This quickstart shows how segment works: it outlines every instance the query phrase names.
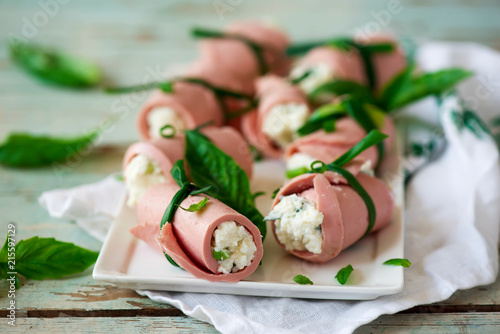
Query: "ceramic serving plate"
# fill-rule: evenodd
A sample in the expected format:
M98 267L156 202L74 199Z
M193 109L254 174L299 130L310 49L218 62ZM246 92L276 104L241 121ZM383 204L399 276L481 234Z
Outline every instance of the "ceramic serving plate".
M393 258L403 258L403 234L404 230L403 217L404 202L402 165L401 154L391 153L384 161L381 176L394 191L396 208L391 224L383 230L367 237L344 251L337 257L328 263L322 264L309 263L288 254L277 244L270 230L264 243L264 257L261 265L250 277L237 283L210 282L196 278L187 272L169 264L164 256L130 234L128 230L137 223L135 211L124 205L108 234L95 266L93 274L94 279L134 289L175 291L259 296L326 299L350 299L354 300L373 299L383 295L393 294L402 290L404 281L402 267L383 265L384 261ZM257 206L264 215L268 213L272 202L271 195L274 189L282 185L285 166L281 161L263 161L255 164L255 175L252 184L253 191L265 191L267 195L258 197ZM354 270L346 285L340 285L335 278L337 271L350 263ZM315 285L299 285L291 280L298 274L305 275L313 281ZM397 147L394 152L402 152Z

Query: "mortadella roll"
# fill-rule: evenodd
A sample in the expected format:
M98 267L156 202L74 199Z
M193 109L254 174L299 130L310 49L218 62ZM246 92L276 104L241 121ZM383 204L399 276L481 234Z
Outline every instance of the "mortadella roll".
M237 282L251 275L257 268L263 256L263 247L259 230L250 220L216 199L203 194L188 197L180 205L185 208L208 197L207 205L197 212L190 212L179 209L175 213L172 223L166 223L160 231L161 220L165 210L175 194L180 189L174 182L152 186L144 195L138 206L139 224L131 228L131 233L138 238L143 240L151 246L165 252L181 267L191 273L195 277L211 281Z
M178 131L186 129L192 129L202 124L212 121L214 126L221 126L224 122L224 116L219 103L214 93L199 84L178 81L173 84L173 92L169 93L165 93L159 90L153 92L142 107L138 115L137 122L137 128L142 140L161 137L160 133L160 129L167 124L172 126Z
M201 41L199 45L201 57L212 63L219 63L228 71L232 73L242 81L253 80L261 75L259 62L255 54L250 47L243 42L236 39L228 38L224 39L214 38L210 38ZM226 28L225 32L230 35L232 34L244 37L259 45L263 50L264 60L270 73L274 73L280 75L284 75L288 72L290 61L285 53L289 43L288 37L282 31L261 22L245 21L233 23Z
M366 232L369 220L368 211L366 205L358 193L349 186L344 178L335 173L327 171L323 174L304 174L290 180L279 191L274 201L272 209L265 219L272 220L273 232L280 246L290 253L298 257L311 262L324 263L336 257L340 252L360 239ZM394 209L394 203L391 191L380 180L359 172L357 179L370 196L374 203L376 211L376 219L371 232L379 230L384 227L390 222Z
M242 131L249 142L262 152L266 157L275 158L281 158L285 147L291 143L297 136L297 131L307 120L311 111L306 97L299 88L289 83L286 79L272 75L268 75L260 78L256 81L257 93L259 104L256 110L243 116L241 125Z
M285 157L287 165L287 169L291 170L303 167L309 167L311 163L317 160L328 162L332 162L356 144L366 136L365 130L353 119L349 117L344 117L335 122L335 131L328 133L323 130L319 130L313 133L300 138L291 143L287 148L285 152ZM361 169L366 172L369 172L375 168L379 161L378 150L376 146L372 146L360 154L356 159L358 162L363 161ZM393 145L395 134L395 130L393 122L390 117L385 117L384 127L380 130L389 136L384 142L384 148L386 152L390 151Z
M185 138L181 134L173 138L156 138L146 142L141 142L131 145L126 152L125 155L122 168L125 182L129 195L127 203L131 207L136 205L139 200L148 188L156 184L172 181L170 171L176 161L184 158L185 150ZM245 141L241 134L231 127L226 126L218 128L212 127L201 130L207 137L224 152L233 158L238 165L244 170L250 180L253 173L253 159L248 145Z

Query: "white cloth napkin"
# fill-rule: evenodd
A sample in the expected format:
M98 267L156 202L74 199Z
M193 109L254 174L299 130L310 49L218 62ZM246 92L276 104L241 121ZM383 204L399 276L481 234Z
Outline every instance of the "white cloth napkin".
M452 66L461 66L475 71L478 75L460 87L460 98L456 95L449 95L441 101L440 107L431 99L414 106L406 113L443 126L439 131L434 131L422 141L422 135L413 143L411 134L409 144L427 144L434 139L441 144L432 146L422 160L421 150L411 153L407 161L410 167L418 163L418 170L407 186L405 254L414 264L405 270L405 287L401 293L383 297L370 301L328 301L149 291L138 291L154 300L174 305L186 314L210 323L224 333L350 333L359 326L370 322L383 314L391 314L421 304L436 302L446 299L456 291L494 282L498 271L498 246L500 214L500 171L497 147L483 125L464 104L464 100L480 112L482 118L488 120L500 114L496 107L500 99L500 54L479 45L458 43L426 43L419 48L417 60L421 68L429 71ZM53 216L74 219L92 235L101 237L110 220L117 212L117 204L123 200L124 190L121 184L111 177L98 183L67 190L56 190L42 194L40 201ZM435 146L442 147L445 141L444 153L435 158ZM422 167L429 157L435 160ZM105 198L97 197L105 193ZM410 173L417 169L409 168Z

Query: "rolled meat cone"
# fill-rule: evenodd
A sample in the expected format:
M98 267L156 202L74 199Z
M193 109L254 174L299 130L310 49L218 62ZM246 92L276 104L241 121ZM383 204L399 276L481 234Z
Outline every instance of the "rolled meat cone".
M299 60L297 64L292 70L290 74L291 77L298 78L308 71L311 73L297 85L308 94L321 85L334 79L352 81L366 86L367 81L362 60L355 52L344 51L330 46L321 46L313 49L306 53L303 58Z
M186 77L190 77L202 79L219 88L236 92L251 96L255 95L255 87L252 80L242 80L226 68L224 66L221 62L215 62L211 59L202 57L193 63L186 71ZM249 105L250 101L243 99L239 99L228 95L221 98L223 104L224 102L225 112L230 113L234 112ZM226 120L226 123L238 129L239 131L241 122L240 117L237 117Z
M338 120L335 124L335 132L326 133L323 129L300 138L291 143L287 148L284 155L287 162L287 169L291 170L302 167L308 167L314 161L319 160L328 163L332 162L343 154L364 138L367 134L363 128L353 119L349 117L345 117ZM356 162L362 164L367 163L366 167L375 168L379 162L378 149L376 146L372 146L356 157ZM390 117L385 117L384 127L380 131L390 136L384 140L384 151L389 152L392 148L394 144L395 132L394 123Z
M261 75L259 64L254 52L243 42L235 39L217 39L205 39L200 42L199 46L201 57L212 63L219 63L228 71L232 73L242 81L254 80ZM282 31L261 22L244 21L231 24L225 30L226 33L242 36L261 46L264 50L264 58L270 73L274 73L282 76L288 72L290 61L285 52L289 43L288 38Z
M296 138L297 130L306 122L311 111L306 97L299 88L289 83L286 79L272 75L268 75L260 78L256 81L257 93L259 100L259 104L256 110L246 114L242 117L242 121L241 125L243 133L251 145L255 146L259 150L267 157L272 158L281 158L284 152L284 148Z
M303 174L285 183L278 193L273 204L273 208L290 195L297 195L300 202L305 200L321 214L316 213L316 217L322 217L319 227L308 232L319 231L321 243L311 235L294 234L295 243L299 240L306 241L305 246L297 247L292 241L292 247L282 242L290 243L286 234L281 233L283 227L277 228L278 224L276 220L272 222L273 232L280 246L295 256L311 262L324 263L336 257L340 252L356 242L365 234L368 226L368 211L362 198L349 186L344 178L333 172L326 172L322 174ZM374 203L376 211L376 218L372 233L381 229L390 222L394 209L393 195L386 185L379 180L366 174L361 173L356 176L359 182L369 194ZM309 251L307 247L312 248L314 252ZM303 208L299 207L293 214ZM271 211L270 215L277 213Z
M375 53L372 58L376 76L376 80L375 91L379 91L398 74L404 70L408 64L407 63L407 59L404 51L397 41L395 37L388 34L375 34L371 35L361 35L354 37L358 42L364 44L369 44L392 43L395 45L395 49L391 52L387 53Z
M125 184L129 192L128 205L134 207L147 189L153 185L166 182L173 181L170 171L176 161L184 158L185 152L185 138L181 134L173 138L156 138L146 142L141 142L131 145L126 152L124 158L122 166ZM242 169L250 180L253 174L253 159L248 145L240 133L228 126L217 128L212 126L201 131L217 146L224 152L233 158ZM185 166L188 176L190 171Z
M250 220L216 199L203 194L189 197L183 201L180 205L185 208L208 197L208 201L205 207L196 212L190 212L180 209L176 211L172 223L166 223L160 232L161 220L166 208L179 188L176 184L168 183L154 186L147 191L139 203L138 210L139 224L131 228L130 232L138 238L143 240L151 246L168 254L176 263L196 277L210 281L237 282L249 276L256 270L263 256L263 247L259 230ZM228 259L219 261L214 258L214 249L217 250L218 241L223 243L229 240L221 240L224 236L217 235L219 229L226 230L234 221L236 228L231 231L237 231L236 239L228 241L237 244L233 250L228 249ZM225 236L227 238L235 238L235 234Z
M193 129L200 125L212 121L214 126L221 126L224 122L224 116L220 105L216 97L213 92L198 84L177 81L173 84L173 93L165 93L160 90L156 90L152 94L146 101L138 115L137 122L137 128L142 140L160 137L160 130L163 126L168 124L173 126L178 131L185 129Z

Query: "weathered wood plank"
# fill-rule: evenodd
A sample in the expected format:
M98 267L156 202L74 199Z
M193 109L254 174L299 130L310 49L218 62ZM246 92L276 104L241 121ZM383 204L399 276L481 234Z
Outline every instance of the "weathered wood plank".
M177 334L214 333L219 333L211 325L194 319L183 317L137 317L115 318L110 319L106 318L73 318L62 315L60 318L17 318L15 327L11 327L4 321L0 322L0 331L4 332L13 333L39 332L46 333L150 333L157 332Z

